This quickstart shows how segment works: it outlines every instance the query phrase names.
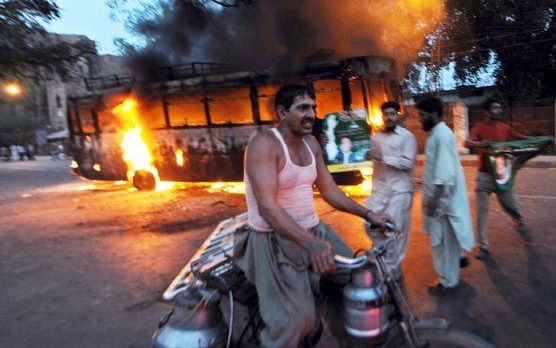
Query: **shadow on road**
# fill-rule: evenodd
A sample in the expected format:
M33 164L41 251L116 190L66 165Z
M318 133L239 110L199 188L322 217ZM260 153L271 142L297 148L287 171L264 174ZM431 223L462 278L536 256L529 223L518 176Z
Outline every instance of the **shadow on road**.
M486 324L489 320L484 320L480 317L478 317L476 312L472 312L476 306L474 303L478 297L478 293L474 286L461 279L458 287L435 296L436 300L436 309L424 315L428 318L457 318L457 320L451 320L451 325L457 328L477 335L485 339L491 343L496 344L495 339L495 331L492 325Z
M539 252L531 245L524 245L527 262L526 274L515 275L527 281L522 283L528 285L528 291L524 291L523 287L519 287L514 280L505 274L494 257L492 257L484 261L485 266L487 273L502 299L524 322L528 322L530 327L540 336L548 340L548 342L556 342L556 333L549 327L553 320L550 309L554 307L556 290L550 274L550 272Z

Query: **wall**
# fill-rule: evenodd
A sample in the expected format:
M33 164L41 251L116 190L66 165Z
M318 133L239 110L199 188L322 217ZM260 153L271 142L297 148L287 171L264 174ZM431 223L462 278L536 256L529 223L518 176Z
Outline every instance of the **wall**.
M535 136L542 135L554 136L556 132L555 127L555 101L551 100L545 100L536 106L520 106L505 110L506 114L505 121L513 128L525 135ZM464 134L468 134L474 125L485 119L485 113L480 105L473 105L462 108L464 100L455 102L445 102L445 113L444 117L447 125L454 131L454 123L456 126L456 136L460 153L467 153L463 147ZM404 111L406 126L417 138L419 153L423 153L426 140L426 133L422 129L416 109L414 105L404 105ZM467 109L468 116L465 118L465 109Z

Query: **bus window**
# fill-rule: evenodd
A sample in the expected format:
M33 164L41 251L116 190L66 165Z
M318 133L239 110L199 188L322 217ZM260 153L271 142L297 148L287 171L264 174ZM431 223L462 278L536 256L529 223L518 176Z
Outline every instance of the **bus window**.
M77 121L75 110L74 106L72 104L69 108L69 113L72 125L72 132L76 134L80 132L79 129L79 125Z
M364 95L361 83L363 82L358 78L350 78L348 81L350 89L351 95L351 109L354 109L365 108Z
M117 116L112 113L111 108L107 107L102 107L97 110L97 115L101 132L113 132L117 131L119 126L118 123Z
M252 109L249 88L242 88L244 87L225 90L217 90L209 91L209 106L211 122L214 124L226 124L230 123L235 124L252 124L253 120Z
M267 85L263 86L258 86L257 91L259 106L260 121L276 121L277 119L274 106L276 92L278 91L280 85Z
M140 118L144 123L145 126L151 129L165 128L166 126L163 107L160 100L154 100L147 103L141 104L139 110Z
M341 88L341 84L340 80L320 80L318 81L313 81L313 86L315 91L317 108L317 117L322 118L329 113L338 112L343 110L342 93Z
M88 105L81 105L78 109L79 113L79 117L81 122L83 132L86 133L94 133L95 131L93 120L91 107Z
M183 95L174 95L166 97L167 107L171 127L190 126L207 126L203 99L204 99L203 93L190 93Z

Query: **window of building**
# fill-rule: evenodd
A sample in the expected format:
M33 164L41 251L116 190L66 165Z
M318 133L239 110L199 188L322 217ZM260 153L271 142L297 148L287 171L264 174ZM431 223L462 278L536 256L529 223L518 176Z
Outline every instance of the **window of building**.
M252 106L248 87L218 90L209 91L209 106L211 122L214 124L252 124L253 122Z
M190 93L182 95L172 95L166 97L167 109L169 114L170 126L174 127L185 126L207 126L204 104L204 93L200 92L195 93Z
M275 112L275 96L280 86L278 85L266 85L262 86L258 86L257 91L259 107L260 121L276 121L277 119Z
M316 98L317 110L317 116L322 119L326 114L335 112L339 112L343 110L342 93L340 80L320 80L318 81L313 81L313 85L315 93Z
M59 95L56 95L55 98L56 107L58 108L62 108L62 104L61 99Z
M93 133L95 132L93 119L91 107L88 105L83 105L78 108L79 113L79 117L81 122L82 129L84 133Z

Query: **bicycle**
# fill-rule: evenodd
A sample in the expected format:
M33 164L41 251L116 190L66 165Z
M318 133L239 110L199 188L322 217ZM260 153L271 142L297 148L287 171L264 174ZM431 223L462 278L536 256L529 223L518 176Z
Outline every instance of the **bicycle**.
M198 347L258 347L258 334L263 324L258 312L257 296L254 287L245 277L240 269L234 265L230 256L215 258L219 253L223 240L233 236L233 229L219 233L217 228L194 257L195 261L187 265L173 282L165 293L165 297L174 299L175 307L162 318L153 338L155 348ZM358 257L348 258L336 255L335 260L338 267L350 269L352 274L351 281L343 288L344 304L344 324L347 336L343 346L354 347L411 347L493 348L494 346L479 337L453 328L444 318L419 321L413 313L398 283L382 258L390 246L402 235L395 225L389 225L390 235L386 240ZM317 326L315 331L301 343L305 347L314 347L322 335L322 325ZM243 305L243 314L237 316L238 305ZM244 317L244 322L238 325L236 317ZM203 255L207 255L209 261L201 263ZM220 301L221 296L228 296L228 301ZM223 319L228 312L227 320Z
M375 246L364 255L354 258L346 258L336 254L335 259L338 266L352 270L352 280L344 290L344 317L346 330L359 341L372 340L376 342L377 346L412 347L410 348L431 347L493 348L494 346L481 338L463 331L452 328L446 319L431 319L424 321L419 321L411 309L403 292L393 274L385 264L383 257L390 246L400 238L401 232L393 225L389 225L392 235L383 242ZM349 316L350 303L357 297L356 293L354 297L354 288L373 289L384 289L384 294L377 293L381 290L375 290L375 306L371 308L383 308L387 315L387 322L384 317L382 323L375 321L375 327L370 330L361 330L361 326L365 326L366 322L356 315ZM352 306L357 309L366 301L362 301ZM380 332L385 326L389 326L385 333ZM395 335L397 330L400 335Z

